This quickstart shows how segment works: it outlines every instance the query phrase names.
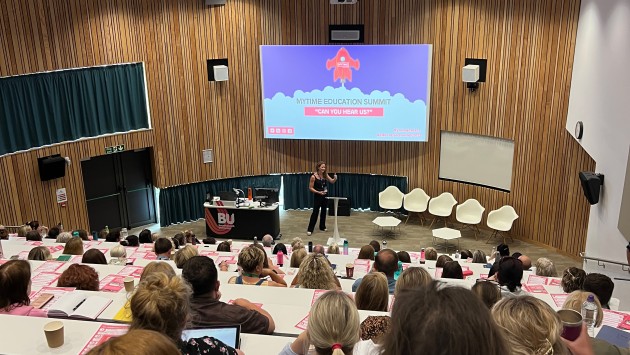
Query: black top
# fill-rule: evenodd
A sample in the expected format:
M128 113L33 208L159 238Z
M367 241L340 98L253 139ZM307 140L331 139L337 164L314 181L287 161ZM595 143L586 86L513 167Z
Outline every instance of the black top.
M313 186L316 191L325 191L327 188L327 182L325 178L318 179L316 175L314 173L313 175L315 178L314 184Z

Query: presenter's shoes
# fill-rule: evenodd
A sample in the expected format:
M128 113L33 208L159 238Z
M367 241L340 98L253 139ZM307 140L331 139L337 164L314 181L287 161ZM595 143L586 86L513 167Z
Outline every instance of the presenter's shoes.
M313 233L309 231L308 231L306 232L307 236L309 236Z
M321 231L326 232L327 232L327 228L323 228L325 229L320 229Z

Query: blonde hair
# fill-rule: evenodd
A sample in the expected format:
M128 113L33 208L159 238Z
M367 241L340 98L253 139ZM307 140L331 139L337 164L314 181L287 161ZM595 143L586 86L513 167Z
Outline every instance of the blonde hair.
M545 257L537 259L535 266L536 268L536 275L540 276L553 277L557 277L557 272L555 266L551 260Z
M430 274L424 268L418 267L409 267L400 274L397 280L394 294L397 295L403 290L429 286L433 280Z
M25 238L27 233L33 229L30 226L26 225L18 228L17 235L19 237Z
M308 253L305 248L302 247L298 249L293 249L293 250L290 261L290 267L295 268L299 268L301 263L305 259L308 254Z
M238 265L246 272L255 272L258 267L263 265L267 257L265 253L260 249L254 246L247 246L242 249L238 256Z
M361 310L380 311L384 312L388 311L389 295L388 281L384 274L380 272L371 272L364 276L355 294L355 301L357 308Z
M185 263L191 258L199 255L197 248L192 245L186 245L186 246L180 249L175 253L174 257L174 261L176 265L177 268L182 269Z
M114 258L123 258L127 256L126 253L126 249L121 245L115 245L109 252L111 257Z
M478 249L474 251L472 257L472 263L481 263L485 264L487 263L487 259L486 254L482 251Z
M479 281L472 286L471 291L490 309L502 298L501 291L498 285L492 282L484 281Z
M318 253L307 255L300 265L300 270L298 275L300 288L330 290L337 289L336 278L332 269L325 256Z
M134 354L143 355L165 355L178 354L179 350L172 340L156 331L137 329L132 330L121 336L112 338L104 343L90 350L87 355L116 355L129 353L129 349L133 349Z
M521 297L504 298L497 303L491 310L492 315L496 322L502 330L511 350L511 354L522 355L542 355L546 354L563 355L568 353L560 338L562 327L561 321L557 313L547 304L543 301L531 296L519 296Z
M302 239L298 237L294 237L290 245L293 251L300 248L304 248L304 244Z
M150 275L139 284L130 301L130 307L132 315L132 321L129 330L140 329L154 330L166 335L175 342L179 342L181 337L182 332L188 322L190 310L189 299L192 293L189 285L179 277L169 277L163 273L155 273Z
M56 243L66 243L71 239L73 238L72 234L68 232L63 232L58 235L56 239Z
M176 275L174 270L171 265L165 262L157 261L153 261L148 263L143 270L142 275L141 273L140 281L142 281L149 276L155 273L161 273L166 275L169 277L173 277Z
M437 260L438 256L437 250L436 249L432 247L429 247L425 249L425 259L428 260Z
M587 299L589 295L594 295L594 301L597 306L597 314L595 326L598 327L600 326L603 320L603 313L601 304L597 296L590 292L577 290L570 293L566 299L562 307L564 309L571 309L581 313L582 305Z
M335 243L334 243L330 245L327 251L327 254L340 254L340 250L338 245Z
M83 255L84 251L83 246L83 242L81 238L75 237L71 237L66 243L63 252L63 254L74 255Z
M307 334L309 341L315 348L318 354L329 354L336 355L351 354L355 345L360 339L360 319L358 311L354 303L350 297L341 291L331 291L322 295L311 308ZM341 349L332 349L333 344L341 344Z

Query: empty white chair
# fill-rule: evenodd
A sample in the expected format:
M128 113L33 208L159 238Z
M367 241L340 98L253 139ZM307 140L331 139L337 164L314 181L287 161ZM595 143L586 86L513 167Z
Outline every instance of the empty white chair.
M488 215L487 222L487 226L493 230L493 232L486 242L487 243L494 237L501 237L502 235L504 245L506 236L505 232L508 232L511 228L515 220L519 217L512 206L506 205L496 210L491 211ZM510 236L509 238L513 240Z
M430 214L434 216L434 218L430 226L431 227L436 220L443 220L446 228L447 224L447 219L452 213L453 207L457 204L457 200L453 196L451 193L445 192L437 197L433 198L429 201L429 205L428 209Z
M401 208L403 203L404 194L395 186L389 186L384 190L379 193L379 207L386 210L397 210Z
M475 230L475 238L477 241L479 230L477 226L481 221L483 213L486 209L475 199L467 199L464 203L460 204L456 207L456 220L463 225L462 229L469 227Z
M423 189L419 188L415 188L410 192L408 194L404 195L403 206L404 209L409 212L405 225L412 213L418 213L422 226L424 217L423 217L422 213L426 211L427 209L430 198Z

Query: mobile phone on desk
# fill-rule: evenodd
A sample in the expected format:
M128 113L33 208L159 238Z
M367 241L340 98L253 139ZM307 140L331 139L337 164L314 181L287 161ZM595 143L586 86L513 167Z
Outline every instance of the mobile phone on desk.
M49 293L42 293L30 303L31 306L35 308L40 309L51 300L54 298L54 295Z

